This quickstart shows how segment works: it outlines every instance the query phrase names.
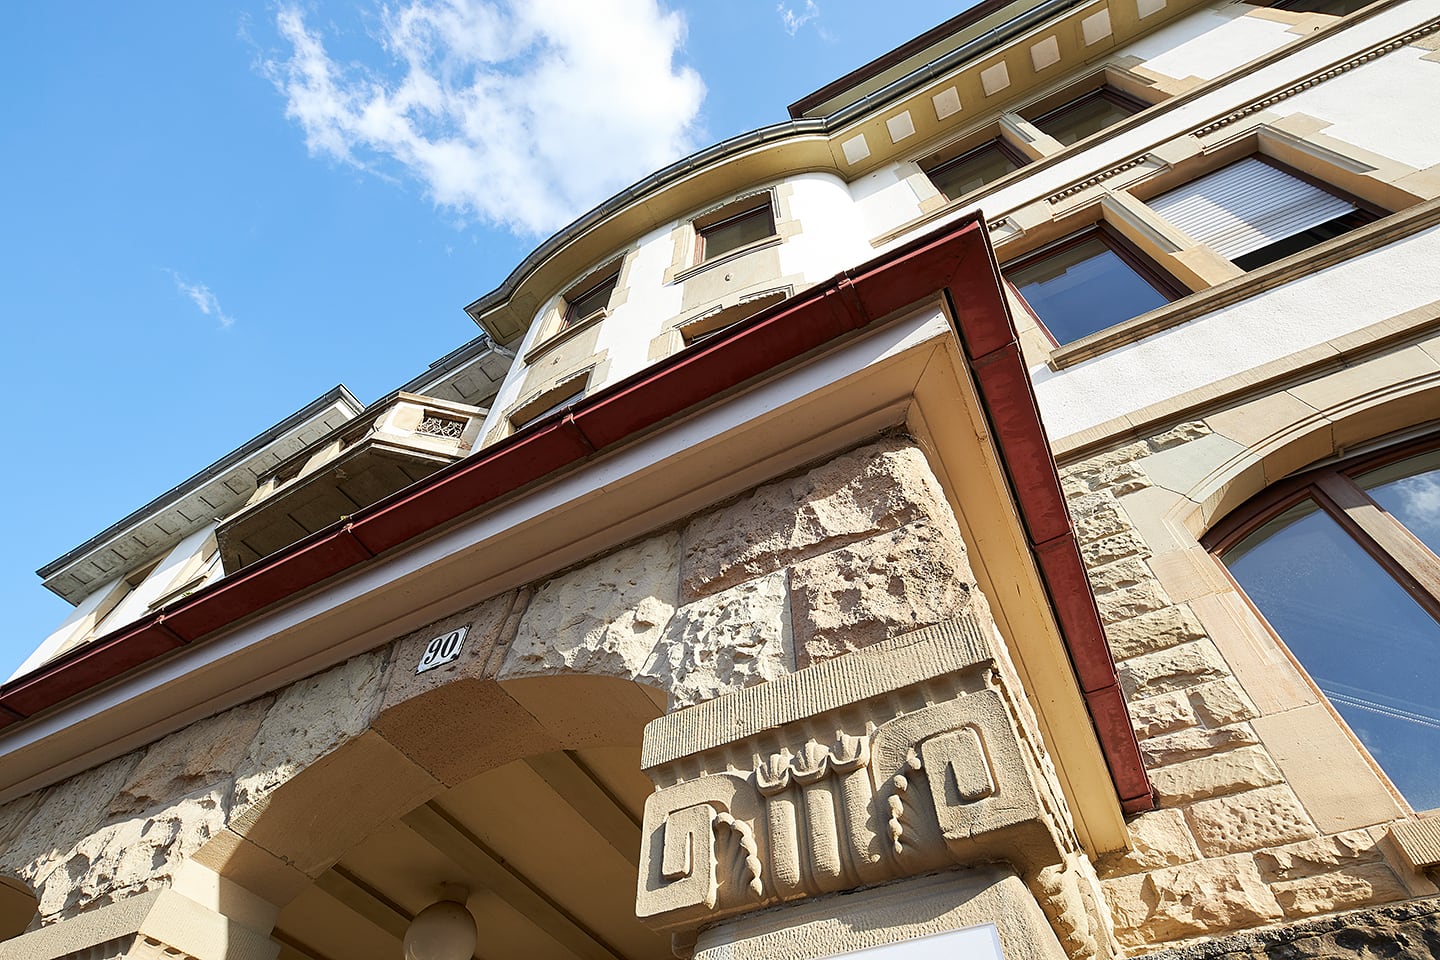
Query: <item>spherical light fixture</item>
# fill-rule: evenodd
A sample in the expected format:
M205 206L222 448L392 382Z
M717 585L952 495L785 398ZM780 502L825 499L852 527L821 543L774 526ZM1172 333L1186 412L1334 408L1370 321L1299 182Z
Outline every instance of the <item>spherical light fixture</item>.
M475 920L463 903L455 900L441 900L427 907L414 917L403 936L404 960L471 960L477 943L477 929Z

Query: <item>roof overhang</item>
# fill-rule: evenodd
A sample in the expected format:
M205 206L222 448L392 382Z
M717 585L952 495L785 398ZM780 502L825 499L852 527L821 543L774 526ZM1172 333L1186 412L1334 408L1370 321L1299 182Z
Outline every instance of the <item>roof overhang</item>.
M1093 851L1124 846L1123 812L1150 808L1150 792L982 223L978 215L810 289L593 396L145 619L0 688L0 802L71 775L210 714L316 672L495 594L547 575L902 423L922 441L958 516L977 574L1039 716L1081 835Z

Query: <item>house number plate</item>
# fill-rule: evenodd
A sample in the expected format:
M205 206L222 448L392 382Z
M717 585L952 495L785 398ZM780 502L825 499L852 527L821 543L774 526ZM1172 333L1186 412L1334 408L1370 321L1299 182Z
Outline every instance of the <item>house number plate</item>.
M468 627L462 627L435 638L428 643L416 669L417 675L456 660L461 652Z

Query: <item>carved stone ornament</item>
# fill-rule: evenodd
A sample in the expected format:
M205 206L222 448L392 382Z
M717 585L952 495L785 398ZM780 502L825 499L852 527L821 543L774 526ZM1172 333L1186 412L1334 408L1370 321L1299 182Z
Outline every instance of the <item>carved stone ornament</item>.
M835 660L657 719L647 728L642 765L657 787L646 803L636 913L653 926L681 934L722 918L793 899L847 890L981 861L1009 860L1020 871L1071 957L1110 956L1114 944L1090 866L1075 838L1069 814L1019 691L1012 687L992 645L990 624L966 617L908 634Z

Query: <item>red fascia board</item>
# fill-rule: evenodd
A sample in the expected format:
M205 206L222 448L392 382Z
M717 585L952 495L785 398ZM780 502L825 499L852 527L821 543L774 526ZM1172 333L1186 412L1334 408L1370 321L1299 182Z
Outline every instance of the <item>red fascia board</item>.
M922 238L750 318L697 348L676 354L542 422L357 513L348 523L325 529L184 600L164 614L141 621L0 690L0 726L13 721L9 712L28 716L291 596L640 432L852 331L937 294L947 296L1025 526L1125 809L1149 809L1149 787L1114 672L1002 289L994 254L985 240L983 216L976 212L934 236Z

